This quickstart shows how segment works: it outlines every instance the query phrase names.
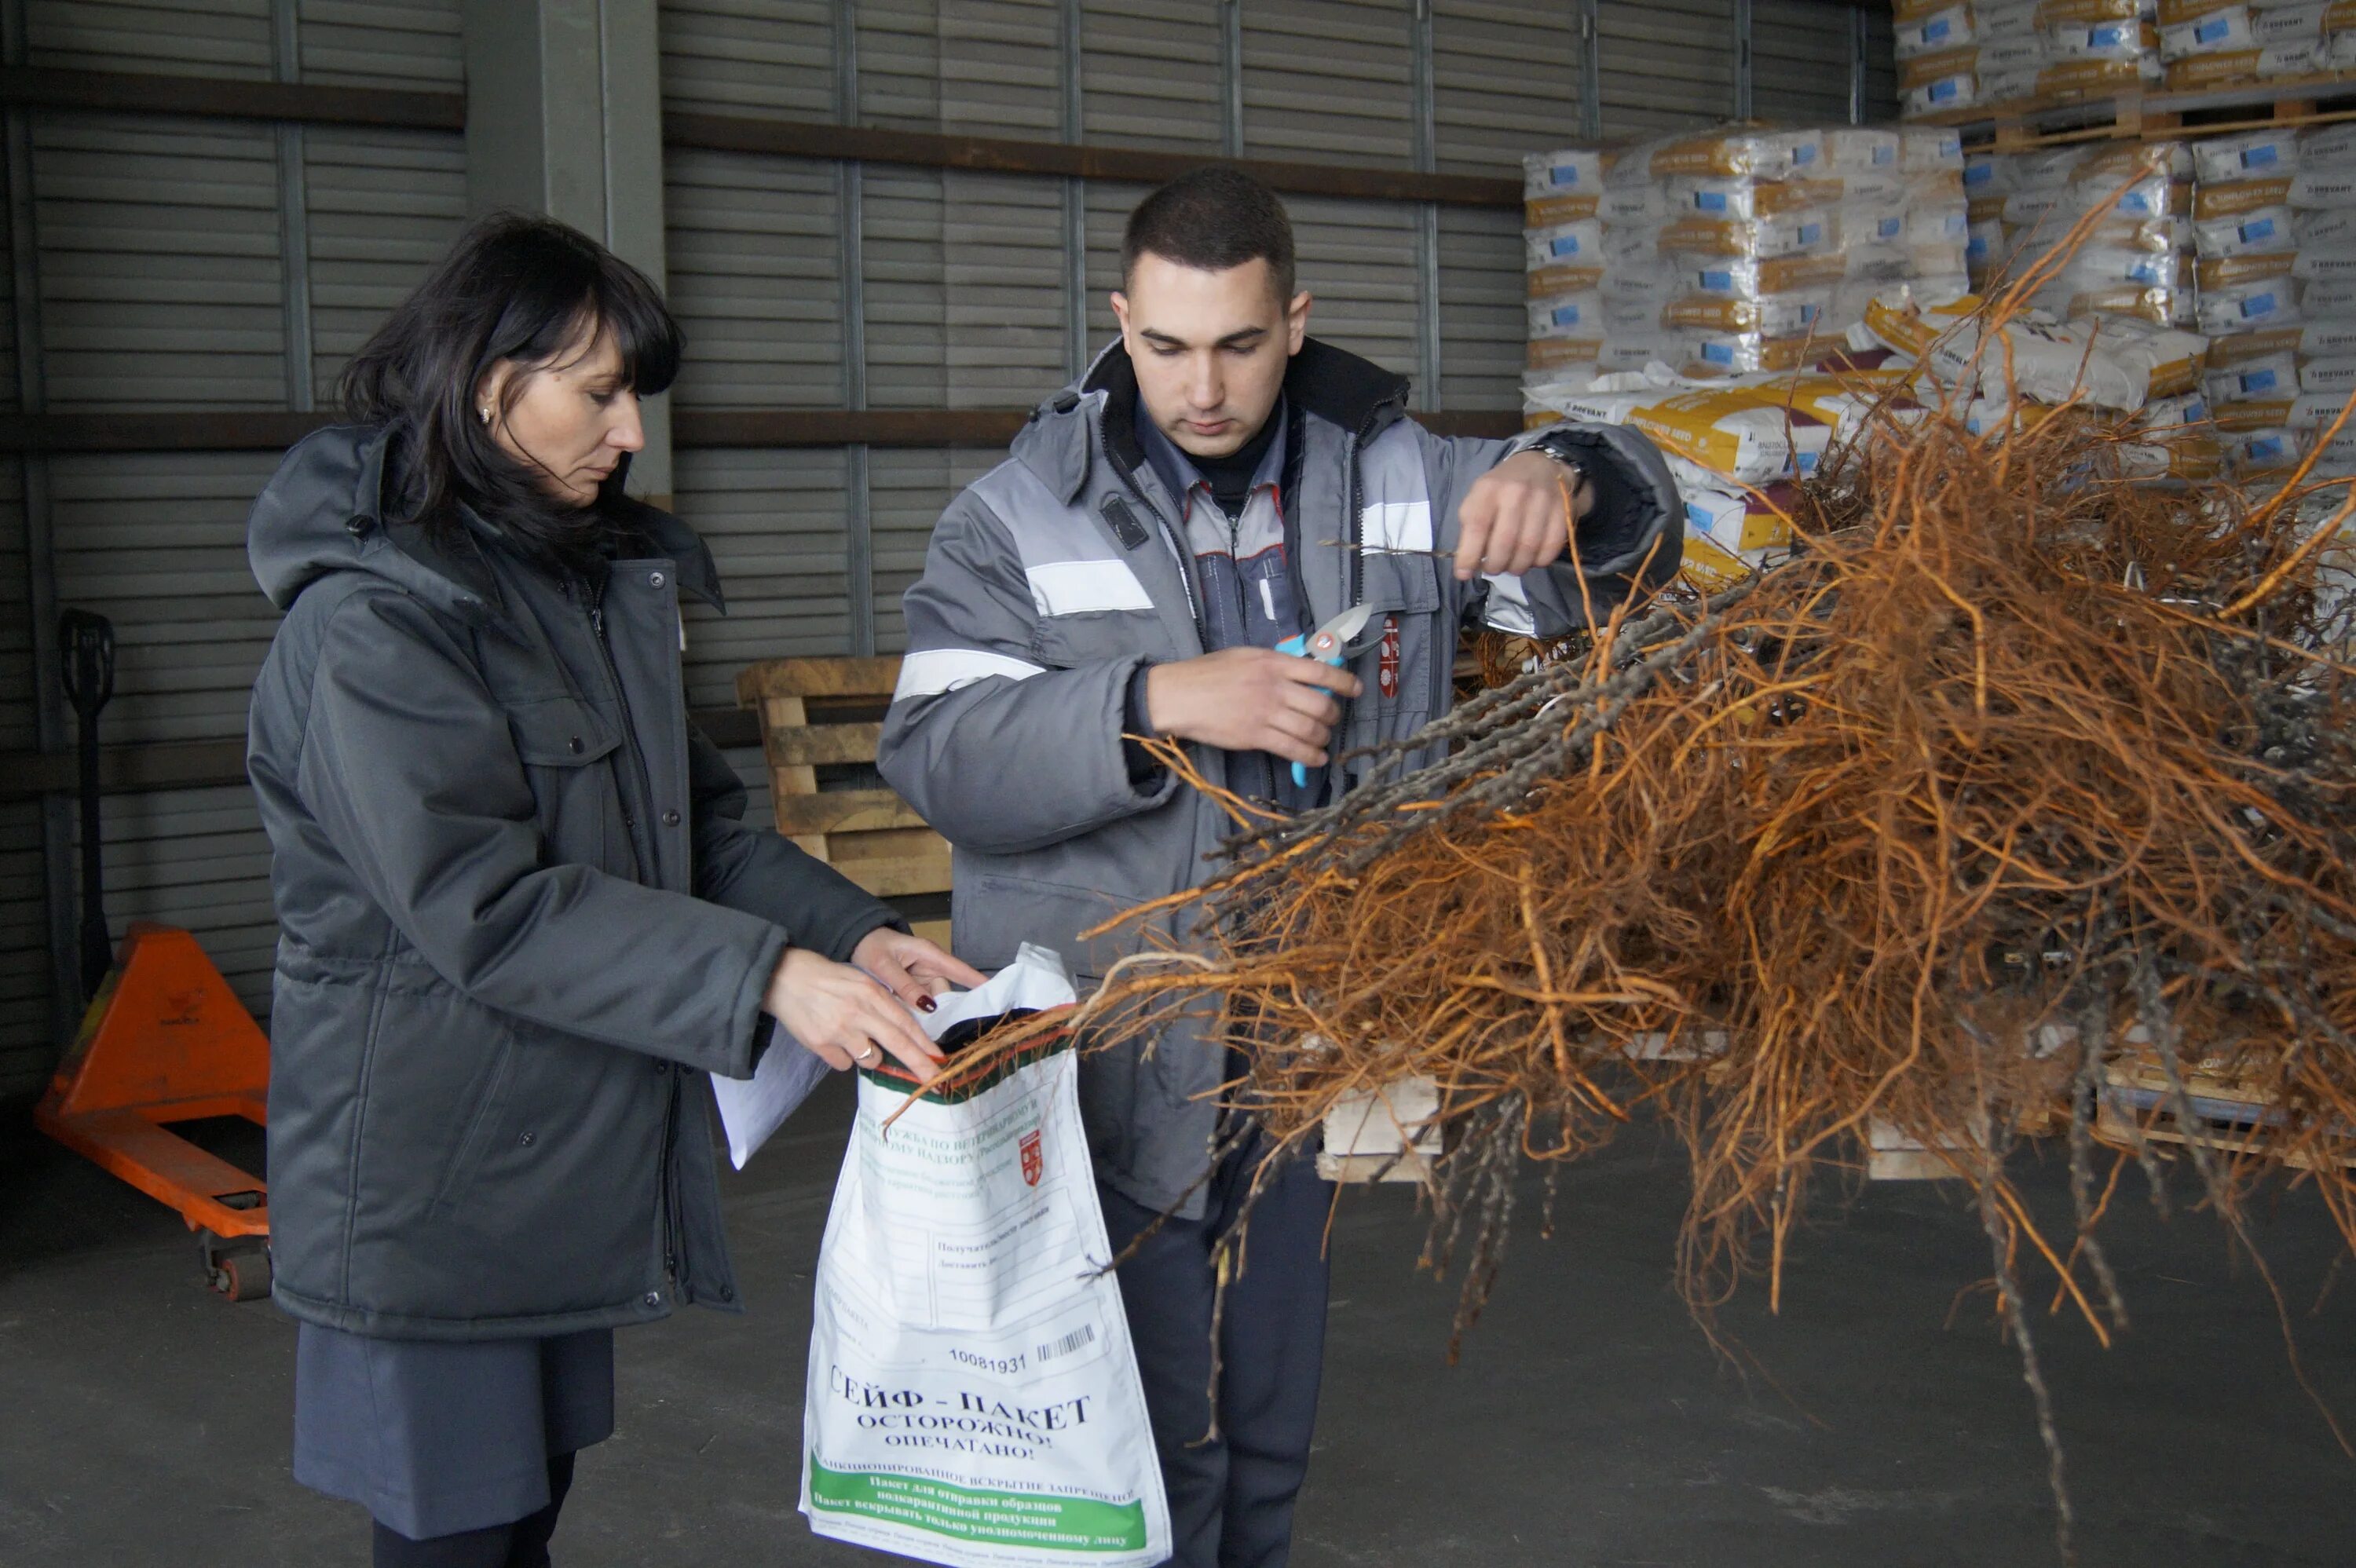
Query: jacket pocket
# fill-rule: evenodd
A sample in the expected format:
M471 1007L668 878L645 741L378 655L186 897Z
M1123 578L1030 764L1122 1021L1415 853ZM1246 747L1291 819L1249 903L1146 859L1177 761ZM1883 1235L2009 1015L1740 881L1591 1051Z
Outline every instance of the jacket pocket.
M978 970L1001 970L1015 961L1015 950L1029 941L1053 950L1075 980L1105 974L1104 960L1082 944L1079 933L1113 917L1120 905L1097 891L987 870L964 880L949 901L949 946Z
M1100 977L1112 959L1136 944L1119 942L1119 933L1108 933L1089 943L1078 935L1115 917L1126 905L1108 895L1080 887L996 872L966 875L952 897L952 946L958 955L986 972L1012 964L1021 944L1028 943L1056 951L1070 974L1085 991L1087 982Z
M556 863L584 864L625 875L635 875L635 859L621 818L619 794L610 760L620 747L619 737L594 709L572 696L510 702L507 712L517 752L535 799L538 824Z
M1030 648L1036 660L1054 668L1073 668L1091 664L1107 663L1164 646L1168 641L1157 614L1150 609L1061 613L1042 616L1035 624Z
M430 1208L438 1214L456 1208L471 1184L471 1178L503 1120L501 1114L517 1044L513 1030L501 1029L488 1064L466 1098L472 1108L465 1128L434 1195Z
M1441 602L1438 573L1441 567L1436 559L1428 556L1375 552L1363 557L1361 602L1375 611L1425 614L1438 612Z
M1380 744L1419 730L1433 716L1436 682L1450 679L1452 671L1433 662L1444 656L1452 665L1453 637L1442 646L1441 597L1434 562L1423 557L1368 556L1361 601L1370 614L1360 639L1365 647L1351 667L1363 684L1365 693L1352 703L1344 726L1344 749L1353 751ZM1349 765L1354 775L1364 776L1370 760L1362 759Z

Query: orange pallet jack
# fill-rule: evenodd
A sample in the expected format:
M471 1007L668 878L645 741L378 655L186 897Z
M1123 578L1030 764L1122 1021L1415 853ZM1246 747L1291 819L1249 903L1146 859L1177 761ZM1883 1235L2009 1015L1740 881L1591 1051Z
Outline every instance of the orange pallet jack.
M134 922L116 954L109 942L102 899L96 718L113 690L112 630L102 617L70 610L60 620L68 691L80 720L83 898L81 951L84 990L92 997L79 1033L34 1115L39 1130L179 1212L198 1238L207 1284L221 1296L241 1302L268 1295L272 1276L266 1184L169 1130L172 1123L230 1115L264 1125L268 1069L267 1039L192 935L179 928Z

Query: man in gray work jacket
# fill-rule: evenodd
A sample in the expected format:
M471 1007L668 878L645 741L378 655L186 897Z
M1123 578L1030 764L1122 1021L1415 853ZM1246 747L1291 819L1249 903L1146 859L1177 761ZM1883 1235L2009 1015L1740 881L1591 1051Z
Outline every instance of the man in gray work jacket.
M1115 912L1197 884L1228 823L1123 734L1174 738L1210 781L1289 811L1313 805L1353 785L1359 764L1328 756L1410 734L1448 709L1459 622L1475 613L1501 630L1557 635L1669 579L1680 561L1681 510L1665 464L1643 437L1618 428L1558 425L1512 442L1437 438L1406 417L1407 381L1304 335L1312 296L1296 291L1290 220L1268 189L1232 169L1201 169L1153 192L1129 219L1116 310L1122 334L1075 384L1035 411L1006 461L948 506L905 605L910 646L880 748L883 773L955 847L954 951L987 971L1030 941L1061 951L1086 989L1142 932L1078 937ZM1247 1267L1231 1284L1220 1324L1215 1437L1211 1396L1215 1243L1236 1217L1266 1151L1258 1139L1219 1139L1216 1087L1230 1072L1225 1041L1165 1035L1152 1051L1121 1046L1083 1058L1080 1100L1116 1252L1170 1212L1119 1273L1169 1494L1177 1563L1191 1568L1270 1568L1284 1562L1313 1424L1328 1286L1322 1239L1330 1191L1304 1161L1272 1171L1251 1213ZM1352 656L1339 670L1273 650L1355 604L1370 613ZM1565 497L1576 494L1577 567L1566 558Z

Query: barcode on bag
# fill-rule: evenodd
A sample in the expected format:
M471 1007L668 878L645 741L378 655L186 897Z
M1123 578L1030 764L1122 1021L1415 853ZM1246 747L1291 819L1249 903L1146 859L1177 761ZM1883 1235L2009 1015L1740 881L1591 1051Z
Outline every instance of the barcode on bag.
M1093 1325L1085 1325L1050 1343L1044 1343L1037 1347L1036 1359L1042 1362L1071 1354L1092 1343L1095 1337Z

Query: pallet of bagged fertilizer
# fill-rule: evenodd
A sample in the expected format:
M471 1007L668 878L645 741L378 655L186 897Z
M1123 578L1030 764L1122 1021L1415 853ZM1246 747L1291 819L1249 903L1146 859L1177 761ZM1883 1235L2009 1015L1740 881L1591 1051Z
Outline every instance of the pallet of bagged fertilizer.
M789 658L761 662L741 670L735 682L739 706L756 710L777 831L880 898L915 906L911 918L918 933L947 945L948 922L938 901L951 888L949 845L884 783L875 767L883 718L899 674L900 659L886 657Z
M2107 1063L2096 1106L2095 1132L2107 1142L2132 1148L2140 1140L2181 1145L2197 1143L2229 1155L2265 1152L2270 1134L2288 1122L2287 1111L2250 1085L2223 1073L2190 1067L2181 1076L2186 1092L2181 1104L2158 1061L2133 1056ZM2301 1154L2275 1157L2302 1169L2312 1163Z

